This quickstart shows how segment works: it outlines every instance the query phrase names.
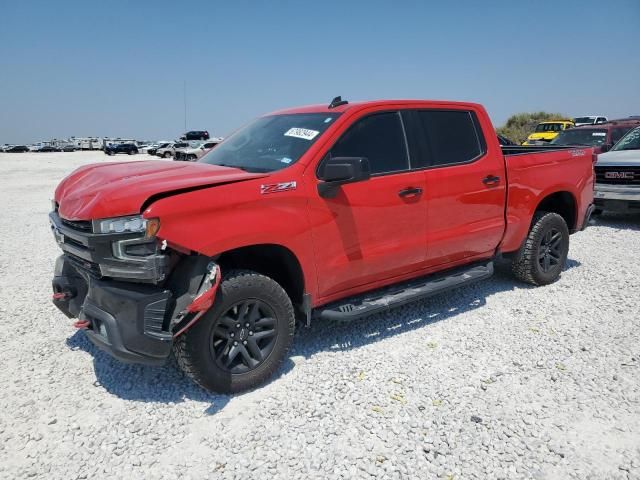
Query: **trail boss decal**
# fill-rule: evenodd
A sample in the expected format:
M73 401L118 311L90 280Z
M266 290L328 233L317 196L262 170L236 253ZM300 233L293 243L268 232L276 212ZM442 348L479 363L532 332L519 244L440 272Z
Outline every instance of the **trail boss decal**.
M285 191L294 190L298 187L296 181L291 181L289 182L285 182L273 184L265 184L261 185L260 189L260 193L263 194L276 193Z

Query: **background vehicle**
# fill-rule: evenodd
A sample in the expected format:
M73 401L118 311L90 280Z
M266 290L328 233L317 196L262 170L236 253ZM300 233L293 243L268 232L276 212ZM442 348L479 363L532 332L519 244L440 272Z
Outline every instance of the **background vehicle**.
M50 152L57 152L61 151L59 147L52 145L44 145L46 146L42 146L38 151L39 152L45 153Z
M523 145L538 145L547 143L552 140L562 131L573 127L573 123L568 121L545 121L547 122L542 122L537 125L534 132L529 135Z
M165 146L156 150L155 155L164 158L169 158L173 157L176 148L182 148L181 145L189 145L183 142L172 142Z
M178 161L195 161L203 156L217 145L218 145L219 141L209 141L190 148L176 150L174 159Z
M576 127L579 126L588 125L601 124L607 122L608 118L604 116L600 116L594 115L596 116L588 116L576 117L572 119L573 122Z
M171 158L175 156L175 152L180 149L189 148L191 144L185 141L183 142L176 142L162 149L158 149L155 154L164 158Z
M16 146L11 146L3 150L7 153L22 153L29 152L29 147L24 145L14 145Z
M129 143L124 143L120 144L111 144L104 147L104 153L108 155L120 154L122 153L130 155L138 153L138 148L135 144Z
M604 210L615 211L623 213L640 213L640 127L636 127L625 135L609 152L599 155L595 168L596 178L595 197L596 213L600 213Z
M183 134L180 138L180 140L208 140L210 137L208 131L190 131Z
M611 122L598 125L576 127L568 130L563 131L554 139L550 143L550 145L569 146L569 145L588 146L594 147L596 153L602 153L607 151L630 130L635 126L640 125L640 121L636 122Z
M230 392L252 388L269 378L280 365L293 338L296 314L308 325L312 318L348 321L491 276L495 257L510 259L515 277L540 286L557 280L567 259L569 235L586 227L593 205L593 152L591 148L501 147L484 107L473 103L422 101L376 101L350 104L338 97L329 104L290 109L261 117L232 135L196 163L127 162L110 165L88 165L73 172L56 189L54 210L50 215L54 235L64 254L57 259L53 284L55 305L70 317L83 316L77 324L97 346L122 360L154 364L163 363L173 347L180 365L196 382L211 390Z
M170 145L173 142L159 142L156 144L151 146L147 149L147 153L151 155L156 155L157 150L161 148L164 148Z
M65 152L75 152L77 149L77 147L73 145L65 145L61 147L60 151Z

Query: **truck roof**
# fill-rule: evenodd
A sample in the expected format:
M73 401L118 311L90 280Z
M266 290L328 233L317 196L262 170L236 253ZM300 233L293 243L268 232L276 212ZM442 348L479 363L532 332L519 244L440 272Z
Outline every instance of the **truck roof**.
M333 108L329 108L329 104L319 104L283 109L272 112L266 115L281 114L308 113L342 113L347 111L360 110L368 107L410 105L424 105L424 107L432 107L440 105L445 106L459 106L464 107L483 108L480 104L468 102L449 101L437 100L421 100L400 99L396 100L379 100L350 102L347 104L337 106Z

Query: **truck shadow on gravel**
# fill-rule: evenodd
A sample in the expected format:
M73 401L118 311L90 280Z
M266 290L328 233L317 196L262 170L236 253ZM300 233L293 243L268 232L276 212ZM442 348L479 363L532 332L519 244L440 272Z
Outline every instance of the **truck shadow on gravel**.
M426 327L437 322L448 320L454 321L457 315L480 308L486 304L486 299L495 294L516 289L530 289L535 287L517 282L504 265L498 265L494 276L489 280L456 289L446 294L439 295L360 320L348 323L314 321L309 329L299 325L288 358L269 384L273 384L294 368L292 357L301 356L307 359L321 351L344 351L361 347L396 335ZM87 352L92 356L96 380L91 388L103 388L111 394L125 400L146 402L179 403L188 400L211 403L205 410L206 414L213 415L221 411L234 396L208 393L182 373L173 357L162 367L153 367L121 363L100 350L91 343L82 331L78 331L66 340L69 349ZM569 259L564 271L581 265L577 261Z
M213 394L205 391L183 374L172 355L165 365L157 367L121 363L93 345L82 331L78 331L66 340L67 346L72 350L79 350L89 353L93 358L93 363L96 380L91 388L103 388L111 394L125 400L145 402L178 403L187 400L210 403L204 412L208 414L215 414L222 410L232 397L231 395ZM274 382L279 377L286 374L293 368L294 363L288 358L274 378Z
M508 266L497 264L494 276L487 280L396 308L385 313L379 313L367 318L348 323L336 322L313 322L310 328L299 327L291 351L292 356L299 355L308 358L320 351L346 351L374 343L396 335L426 327L435 323L446 320L455 321L455 316L483 307L488 297L498 293L519 289L534 289L538 287L517 282L512 275ZM564 271L580 266L580 262L568 258Z
M636 214L626 215L606 212L596 217L593 217L593 221L595 226L636 231L640 231L640 215Z

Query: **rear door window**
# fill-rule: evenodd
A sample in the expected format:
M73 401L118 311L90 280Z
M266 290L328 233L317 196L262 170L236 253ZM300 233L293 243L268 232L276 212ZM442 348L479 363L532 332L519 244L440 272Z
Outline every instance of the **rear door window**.
M398 112L385 112L370 115L357 121L353 124L335 144L331 150L331 157L366 157L369 161L372 174L381 174L409 170L409 163L403 128Z
M422 110L413 112L411 116L413 120L412 128L408 129L410 133L410 144L412 148L412 163L413 167L452 165L471 162L481 156L486 150L486 145L478 122L474 112L465 110ZM416 134L420 138L415 138Z

